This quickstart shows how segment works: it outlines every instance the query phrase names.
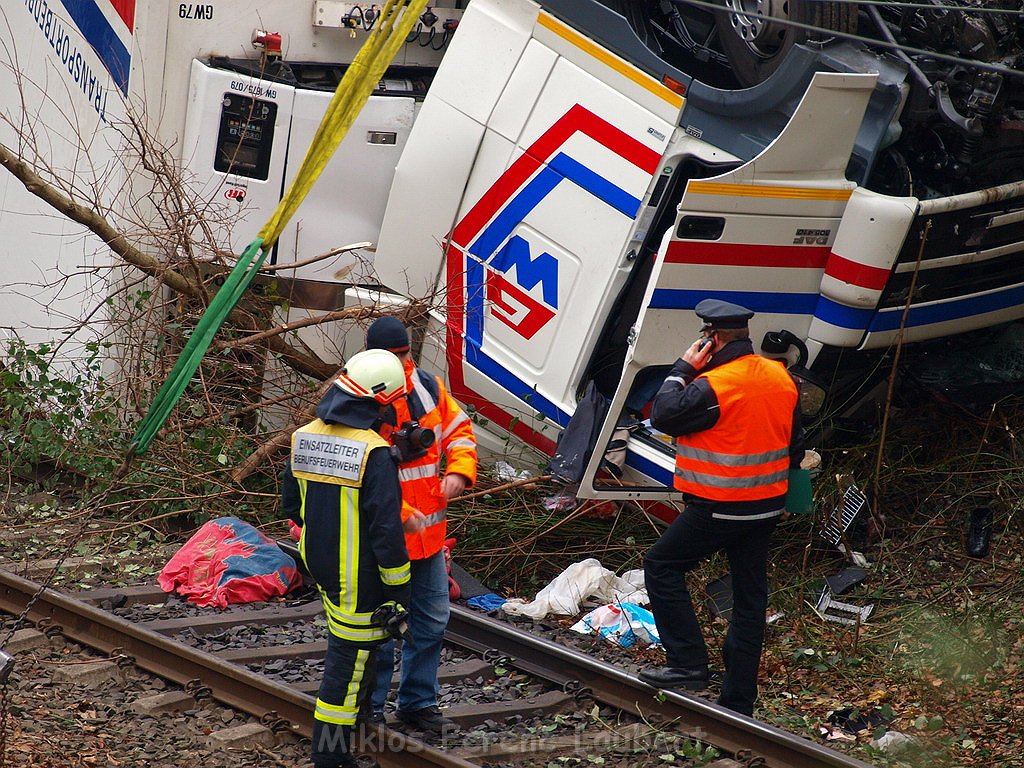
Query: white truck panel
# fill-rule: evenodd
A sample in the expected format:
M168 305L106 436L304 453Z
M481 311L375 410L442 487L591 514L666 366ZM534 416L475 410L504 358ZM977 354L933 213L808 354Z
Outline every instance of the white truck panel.
M785 182L793 179L811 183L844 181L851 150L878 75L860 74L842 74L818 72L814 76L798 108L784 130L766 150L750 163L733 172L732 181L752 180Z
M533 143L573 106L577 104L608 122L660 155L664 153L673 130L673 125L610 87L602 80L589 73L573 62L563 57L556 62L546 85L540 95L519 139L521 145L527 146ZM602 170L614 165L626 170L637 167L627 159L607 152L608 158L602 161ZM569 141L596 140L586 134L580 135L584 127L581 123L569 137Z
M352 242L378 242L385 209L396 166L408 140L415 114L415 101L408 97L371 96L323 171L315 188L299 207L279 239L277 258L278 263L306 258ZM288 184L300 166L333 94L299 90L296 95L288 147ZM290 274L302 278L351 282L373 281L372 262L363 254L348 254L301 267ZM374 143L375 136L394 136L394 143Z
M684 97L672 91L649 75L581 35L547 13L540 13L535 37L563 57L625 97L632 103L643 107L663 120L674 124L684 103Z
M117 87L100 58L66 15L42 2L12 4L3 15L5 43L0 54L0 109L5 117L0 122L0 142L10 149L35 146L41 157L41 166L50 168L66 189L74 185L79 202L93 197L109 205L125 185L125 175L117 160L122 150L121 136L109 125L123 113ZM0 248L4 277L0 293L0 335L17 334L30 344L54 340L106 297L108 286L105 279L89 275L91 268L111 263L104 245L80 226L60 216L25 189L21 183L5 171L0 175L0 230L6 235ZM132 43L121 19L115 19L127 47ZM72 357L79 344L75 341L66 350ZM103 23L112 23L102 14Z
M448 183L470 177L484 129L482 125L445 102L431 99L425 102L416 120L420 128L411 135L406 150L397 166L381 229L380 239L374 261L376 273L383 284L412 297L423 298L433 293L443 261L443 241L455 219L464 190L463 183Z
M509 385L494 379L498 371L530 385L549 404L548 415L559 420L575 408L577 382L602 327L578 319L603 316L622 279L622 254L672 127L572 63L559 58L534 107L513 155L510 144L490 131L478 157L460 220L485 207L481 233L458 245L468 246L467 265L468 345L478 345L491 376L481 380L479 395L494 402ZM518 223L507 229L502 222L513 214ZM505 157L507 168L497 165Z
M511 74L521 57L529 41L537 13L537 5L519 0L509 0L483 4L470 3L440 67L430 95L450 104L458 105L459 109L479 123L486 123ZM487 61L486 68L479 65L480 61Z
M523 55L513 71L489 120L488 127L499 135L513 142L520 138L536 102L537 96L543 89L544 82L549 78L558 57L553 50L531 39Z
M820 288L822 303L831 302L847 310L847 316L874 311L917 210L918 202L915 198L896 198L857 188L851 196L840 224L822 278ZM864 322L843 322L844 312L824 312L824 307L815 316L808 330L809 339L823 344L851 347L858 347L864 335Z

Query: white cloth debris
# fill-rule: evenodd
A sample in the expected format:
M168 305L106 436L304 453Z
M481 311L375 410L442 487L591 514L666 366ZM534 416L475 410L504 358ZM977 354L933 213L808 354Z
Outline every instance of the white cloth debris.
M496 478L504 482L508 482L530 478L532 473L525 469L517 471L513 466L506 462L500 460L494 463L494 474Z
M531 603L517 598L508 600L501 609L507 613L539 619L551 614L573 615L579 612L581 603L589 597L604 603L630 602L642 605L649 604L643 580L643 571L638 569L626 572L623 577L616 576L613 572L603 567L597 559L590 558L572 564L541 590Z
M613 643L625 648L630 648L638 643L642 645L660 645L660 640L653 616L648 610L629 602L607 605L596 608L571 627L574 631L584 634L596 633Z
M897 731L889 731L877 739L871 741L872 746L885 752L894 753L901 751L916 744L914 737Z

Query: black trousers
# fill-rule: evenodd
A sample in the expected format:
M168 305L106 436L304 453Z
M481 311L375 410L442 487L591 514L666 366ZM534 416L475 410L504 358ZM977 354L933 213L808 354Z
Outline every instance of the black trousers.
M311 757L316 768L341 768L357 764L352 751L352 738L357 721L363 721L370 710L369 699L375 680L375 655L379 644L354 643L343 640L328 632L328 647L324 663L324 672L315 709Z
M723 549L729 559L733 588L733 616L723 648L725 672L719 704L742 714L751 715L757 696L757 678L764 638L768 591L767 578L767 558L770 538L779 517L756 520L723 520L714 518L708 508L699 504L688 504L646 555L644 563L645 583L669 667L694 667L708 665L708 652L686 583L686 574L704 559Z

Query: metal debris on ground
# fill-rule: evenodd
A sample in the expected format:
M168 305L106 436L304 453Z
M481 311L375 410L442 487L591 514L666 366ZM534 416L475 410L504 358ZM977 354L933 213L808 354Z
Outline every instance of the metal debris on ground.
M857 625L866 623L874 609L874 603L863 607L834 600L827 585L819 598L815 611L824 619L832 622L850 625Z
M867 576L867 569L858 565L853 565L845 568L835 575L826 578L826 582L832 594L837 595L842 594L865 580Z
M868 511L869 507L867 497L856 485L851 482L843 493L841 505L835 509L832 515L827 517L822 526L821 535L825 540L839 547L843 541L845 535L859 518ZM842 478L837 476L837 483L842 485Z

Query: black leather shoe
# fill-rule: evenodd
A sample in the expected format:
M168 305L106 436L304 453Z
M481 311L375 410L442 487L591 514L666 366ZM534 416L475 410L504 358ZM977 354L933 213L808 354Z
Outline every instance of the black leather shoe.
M992 511L990 507L979 507L971 511L967 537L966 553L971 557L982 558L988 554L992 527Z
M439 708L435 705L412 711L397 710L396 715L400 721L418 730L436 733L443 733L447 731L455 730L459 727L454 721L444 717L441 713Z
M703 690L708 687L709 675L707 666L699 666L695 667L650 667L640 671L638 675L638 679L656 688L680 688L688 690Z

